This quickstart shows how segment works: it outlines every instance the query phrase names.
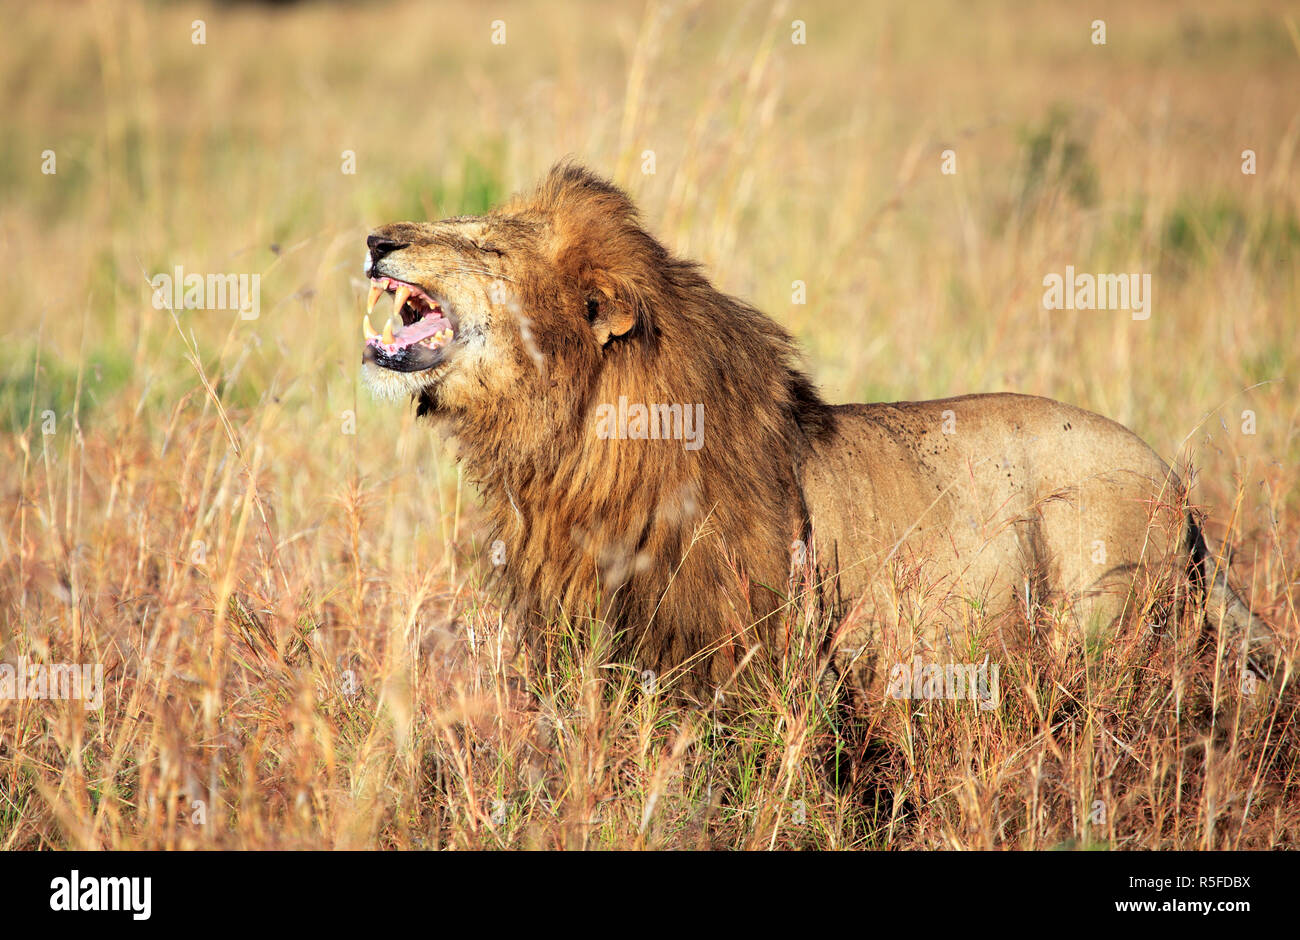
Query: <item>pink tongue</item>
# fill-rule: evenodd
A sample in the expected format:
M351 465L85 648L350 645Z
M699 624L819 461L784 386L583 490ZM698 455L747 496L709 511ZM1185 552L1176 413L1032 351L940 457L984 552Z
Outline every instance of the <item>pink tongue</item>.
M403 348L429 337L451 326L450 322L447 318L437 314L430 314L415 323L403 326L394 333L394 341L392 348Z

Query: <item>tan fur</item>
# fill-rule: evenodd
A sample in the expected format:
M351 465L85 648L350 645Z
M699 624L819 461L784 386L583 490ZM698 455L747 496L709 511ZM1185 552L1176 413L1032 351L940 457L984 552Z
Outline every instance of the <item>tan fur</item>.
M868 647L901 637L942 657L969 642L960 633L979 609L1001 632L974 642L1015 645L1032 639L1036 613L1049 606L1079 629L1107 630L1138 591L1195 564L1199 536L1181 509L1181 484L1145 443L1111 421L1065 404L1019 395L980 395L933 402L829 407L801 371L790 335L750 306L715 290L693 264L673 257L643 229L625 194L579 167L555 168L537 191L483 217L384 226L374 234L405 246L380 258L375 272L409 281L448 301L460 321L447 361L426 372L396 374L367 363L366 380L380 393L416 395L420 409L454 432L504 550L503 585L540 652L556 619L601 616L621 631L618 655L639 668L686 672L708 686L725 680L749 649L777 653L786 636L779 612L797 562L807 558L840 670L862 674ZM703 406L703 446L691 451L678 440L603 440L597 433L599 408L620 400ZM899 609L900 581L910 569L934 601L917 619Z

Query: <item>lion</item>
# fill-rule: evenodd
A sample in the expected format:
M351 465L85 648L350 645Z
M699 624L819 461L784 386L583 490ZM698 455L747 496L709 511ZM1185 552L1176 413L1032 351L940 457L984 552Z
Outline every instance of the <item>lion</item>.
M410 398L459 442L460 459L483 496L505 603L519 617L530 646L545 655L556 624L604 623L616 630L615 657L699 688L718 687L754 654L778 655L787 646L791 587L800 582L815 594L826 673L862 686L880 680L880 649L944 658L983 643L983 656L1076 632L1105 641L1146 593L1160 591L1202 603L1245 651L1268 643L1268 629L1234 592L1207 544L1179 477L1135 434L1113 421L1068 404L1022 394L976 394L935 401L834 405L825 402L802 367L791 334L750 304L717 291L695 263L675 257L647 231L627 194L579 165L562 162L533 191L483 215L384 225L368 235L365 273L371 284L364 331L363 377L376 395ZM395 315L378 331L369 318L382 295L392 294Z

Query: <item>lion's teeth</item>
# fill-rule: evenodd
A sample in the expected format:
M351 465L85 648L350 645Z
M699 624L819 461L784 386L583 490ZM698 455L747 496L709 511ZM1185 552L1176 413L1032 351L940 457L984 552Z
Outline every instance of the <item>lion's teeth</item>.
M367 302L367 313L373 312L379 298L384 292L382 288L377 284L371 286Z
M364 317L363 324L363 331L366 339L369 340L373 339L379 336L379 333L373 328L368 314Z
M382 342L387 345L392 345L394 342L394 338L392 328L391 318L386 321L382 336Z
M399 313L411 295L411 289L405 286L399 286L394 293L394 305L393 309L395 313Z

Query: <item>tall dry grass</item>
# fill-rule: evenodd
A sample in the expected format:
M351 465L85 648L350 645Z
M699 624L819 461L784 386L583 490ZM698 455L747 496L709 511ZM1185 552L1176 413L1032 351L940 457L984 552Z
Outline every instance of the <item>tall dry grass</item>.
M569 658L545 670L519 657L493 599L476 501L453 460L407 408L372 402L357 384L362 238L378 222L481 211L570 153L627 185L661 238L794 330L832 401L926 398L971 391L1018 390L1060 398L1115 417L1186 466L1252 604L1294 647L1298 496L1296 369L1300 32L1285 3L1099 4L1085 15L1065 4L688 4L507 4L490 16L473 3L287 6L106 3L14 9L4 34L0 205L10 310L1 357L0 660L104 664L108 681L102 710L71 702L0 701L0 847L989 847L1244 848L1294 845L1297 833L1295 725L1286 699L1259 704L1226 678L1188 620L1158 639L1136 629L1110 650L1066 649L1007 664L999 711L876 700L848 721L828 712L811 676L818 625L792 598L793 653L772 671L739 675L717 706L690 708L604 654L608 638L590 624L570 624ZM1153 316L1042 309L1042 277L1067 266L1152 273ZM173 269L262 274L262 315L154 309L146 279ZM1091 19L1107 20L1107 45L1090 43ZM791 20L806 21L807 44L791 43ZM957 174L940 173L943 150L956 151ZM1256 151L1258 173L1242 174L1242 150ZM41 174L42 151L56 151L57 173ZM506 21L506 44L490 43L495 17Z

